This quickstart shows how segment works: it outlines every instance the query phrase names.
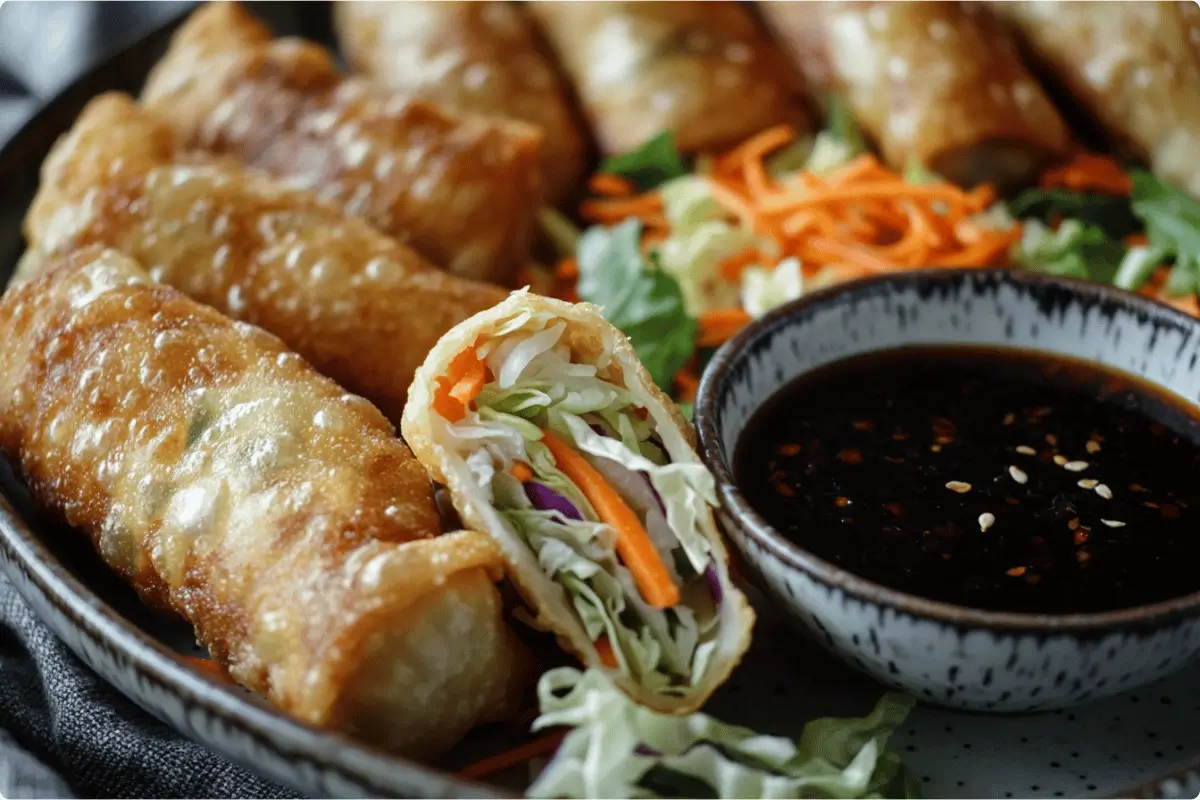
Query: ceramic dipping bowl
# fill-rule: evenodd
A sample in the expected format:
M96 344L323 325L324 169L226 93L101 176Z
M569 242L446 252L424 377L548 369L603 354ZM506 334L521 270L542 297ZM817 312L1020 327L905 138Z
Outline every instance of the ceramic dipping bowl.
M1131 373L1195 406L1200 402L1200 321L1173 309L1114 288L1010 270L929 270L845 284L801 298L755 321L715 355L701 381L694 415L704 456L717 481L721 521L753 577L797 626L847 662L887 684L943 706L980 711L1021 712L1061 708L1135 688L1180 669L1200 655L1200 593L1149 605L1100 613L1050 615L985 611L929 600L863 579L811 554L777 532L746 502L733 477L733 453L751 415L774 393L802 374L853 355L899 347L961 345L1023 348L1069 356Z

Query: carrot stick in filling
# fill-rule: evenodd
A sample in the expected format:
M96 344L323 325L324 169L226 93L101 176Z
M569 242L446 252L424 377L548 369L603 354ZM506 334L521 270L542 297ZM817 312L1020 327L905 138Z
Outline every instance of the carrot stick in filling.
M544 431L542 442L548 447L559 469L577 485L596 511L602 521L614 528L617 533L617 553L631 573L639 591L648 604L661 610L680 603L680 593L638 517L603 477L584 457L565 442L549 431Z

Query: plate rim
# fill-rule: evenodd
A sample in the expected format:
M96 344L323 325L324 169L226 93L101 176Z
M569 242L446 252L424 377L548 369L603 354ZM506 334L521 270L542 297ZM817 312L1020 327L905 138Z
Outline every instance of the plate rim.
M383 797L395 797L400 790L415 796L490 798L514 796L502 787L462 779L447 771L392 755L338 733L322 731L296 720L263 701L262 706L244 699L228 686L185 665L174 652L135 625L72 574L45 546L13 505L6 491L0 488L0 568L41 623L106 682L132 702L161 720L143 701L107 679L92 664L92 659L60 632L57 624L40 613L39 600L53 604L78 631L121 654L138 674L180 698L186 704L201 706L217 719L249 735L283 759L296 763L301 761ZM41 164L22 163L22 154L49 148L75 121L61 119L71 106L82 106L103 92L120 90L111 86L120 74L168 36L202 1L188 3L175 15L135 36L125 37L117 46L54 93L0 145L0 187L6 187L13 172L38 182ZM1163 785L1200 780L1200 758L1184 766L1123 788L1109 797L1163 797ZM261 766L166 719L172 730L263 777L305 793L316 787L262 770ZM72 530L82 547L92 547L83 534ZM37 135L48 127L53 135L37 142ZM336 753L334 758L322 759L320 753ZM392 776L408 776L400 781L387 780ZM295 748L290 753L281 744ZM338 763L342 757L353 763Z

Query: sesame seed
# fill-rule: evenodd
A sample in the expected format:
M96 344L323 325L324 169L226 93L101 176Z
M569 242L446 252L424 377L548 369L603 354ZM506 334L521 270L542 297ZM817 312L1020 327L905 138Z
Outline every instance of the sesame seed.
M1088 462L1080 460L1074 460L1062 465L1067 470L1073 472L1081 472L1087 469L1089 465Z
M1017 453L1024 455L1036 455L1036 450L1030 446L1024 445L1020 445L1015 448Z
M971 484L960 481L951 481L945 484L946 488L957 493L963 494L970 491L972 487Z
M1100 484L1095 487L1095 491L1098 495L1107 500L1112 499L1113 494L1110 488L1105 484Z
M1068 459L1064 456L1060 454L1056 454L1053 458L1055 464L1059 466L1064 466L1068 463Z
M1026 473L1014 465L1010 465L1008 471L1013 480L1020 484L1026 484L1028 480L1028 477Z
M1107 526L1113 528L1118 528L1123 527L1127 524L1123 522L1115 520L1101 519L1101 522Z
M1101 449L1100 443L1094 440L1090 440L1086 443L1085 448L1089 454L1094 454L1100 451Z
M936 453L940 453L943 447L939 444L934 444L930 446L930 451Z
M1023 566L1016 566L1018 567L1013 567L1006 570L1006 574L1012 577L1019 577L1025 574L1027 568Z
M978 518L978 523L981 531L986 532L995 522L995 517L992 513L984 512Z
M1094 479L1080 479L1077 484L1079 487L1088 490L1095 489L1100 483Z

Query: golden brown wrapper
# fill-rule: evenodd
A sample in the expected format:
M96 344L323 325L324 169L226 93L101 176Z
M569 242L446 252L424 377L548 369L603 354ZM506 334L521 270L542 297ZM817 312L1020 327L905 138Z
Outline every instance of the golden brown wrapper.
M93 100L43 164L41 186L24 224L32 248L20 265L18 279L37 272L47 253L94 243L116 248L148 266L154 277L233 317L274 332L320 371L373 402L397 423L414 373L438 338L457 323L505 298L503 289L453 276L435 268L409 248L304 191L285 188L267 175L246 170L228 158L178 164L170 128L123 95L112 93Z
M780 51L741 4L734 2L572 2L550 1L529 4L570 78L603 150L611 155L634 149L664 129L674 133L678 148L685 153L714 151L732 145L774 124L787 123L806 133L812 126L801 101L801 82Z
M541 198L540 131L524 123L473 115L457 115L428 101L414 99L359 78L343 79L326 49L299 39L272 39L269 31L238 4L221 2L200 7L178 30L169 50L149 76L141 102L164 117L184 145L231 156L317 194L351 214L361 216L457 275L504 283L528 251Z
M547 201L560 206L572 197L585 168L587 131L573 108L568 89L552 59L543 50L531 21L520 7L508 2L481 2L405 0L387 1L335 2L333 14L341 49L351 67L398 91L428 99L454 111L502 116L529 122L542 129L542 173Z
M36 279L8 291L0 303L0 333L6 349L0 364L0 447L20 468L37 501L89 536L102 557L150 603L175 610L194 625L198 640L232 677L308 724L339 729L409 755L427 757L444 751L476 724L505 714L520 691L524 654L504 622L498 590L501 556L487 537L469 531L441 536L429 478L375 407L319 375L274 337L251 325L234 321L154 281L133 261L115 251L91 246L63 257Z
M989 4L994 12L1010 22L1037 67L1069 93L1075 102L1117 143L1148 162L1156 173L1200 198L1200 26L1194 4L1149 0L1145 2L1082 2L1022 2Z
M523 313L547 314L566 325L561 341L568 345L577 363L605 364L600 374L629 390L639 405L645 409L676 463L701 463L695 452L695 432L675 404L654 383L626 336L604 319L597 307L587 303L573 304L520 291L512 294L506 301L471 318L448 332L431 352L416 376L402 422L403 436L434 479L446 486L465 526L488 533L499 545L507 564L507 572L535 613L537 625L555 634L560 645L589 668L606 670L613 681L640 704L672 713L685 713L699 709L733 672L749 645L755 616L744 595L728 580L728 554L710 509L701 512L703 534L712 549L713 564L725 593L719 608L718 645L704 673L685 695L666 696L638 683L631 675L606 666L562 586L544 573L533 550L501 520L471 474L463 458L449 445L447 421L434 410L433 401L437 378L445 374L451 362L465 349L485 342Z
M911 159L963 187L987 182L1007 190L1036 182L1043 168L1063 157L1070 143L1070 132L1038 82L1023 65L1012 42L978 4L950 2L765 2L758 5L803 71L811 89L819 95L839 94L890 165L901 170Z

